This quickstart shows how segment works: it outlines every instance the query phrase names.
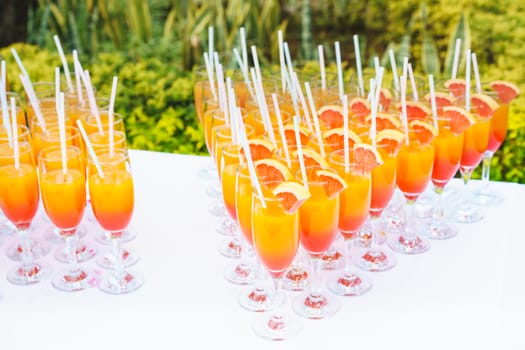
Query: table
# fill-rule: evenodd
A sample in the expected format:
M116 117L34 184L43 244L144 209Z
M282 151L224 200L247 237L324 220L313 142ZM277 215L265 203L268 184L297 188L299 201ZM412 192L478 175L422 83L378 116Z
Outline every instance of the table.
M199 170L210 163L210 159L205 157L138 151L130 151L136 186L136 208L132 225L138 232L137 238L125 246L134 249L143 257L133 269L142 273L145 278L145 285L133 294L119 296L107 295L95 289L70 294L56 291L49 281L29 287L14 286L5 281L6 270L15 264L6 258L5 251L12 238L4 237L0 250L0 343L1 349L154 349L182 348L199 349L212 346L219 349L268 349L272 347L313 349L322 347L359 348L447 349L470 348L525 349L524 327L525 323L525 230L523 221L525 198L525 186L507 183L493 183L507 197L502 205L485 209L485 219L479 223L459 225L460 233L456 238L446 241L433 241L431 251L418 256L398 256L398 265L391 271L371 274L375 285L367 295L351 298L341 298L342 308L338 314L327 320L300 320L304 328L297 337L283 343L272 343L259 339L251 330L251 322L262 315L245 311L237 305L237 295L244 287L232 285L223 278L223 271L230 261L218 253L217 246L223 237L213 230L218 219L208 214L207 206L210 202L204 191L206 182L197 176ZM44 259L56 267L60 266L50 255ZM100 271L94 262L85 264ZM85 239L92 239L92 232Z

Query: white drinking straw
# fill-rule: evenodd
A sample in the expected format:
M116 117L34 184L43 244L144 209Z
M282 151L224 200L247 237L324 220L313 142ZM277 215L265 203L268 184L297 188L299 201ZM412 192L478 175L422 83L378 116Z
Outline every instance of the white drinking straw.
M283 145L282 149L283 148L288 167L291 168L291 160L290 156L287 142L285 134L284 129L281 112L280 109L276 93L272 93L272 97L274 106L274 110L275 110L278 123L278 126L281 139Z
M334 45L335 45L336 62L338 78L339 96L341 99L344 94L343 75L342 69L341 58L340 46L339 41L336 41Z
M14 97L11 97L10 101L11 105L11 109L12 131L13 135L12 136L12 140L11 140L14 153L14 157L15 167L18 170L20 166L20 162L18 138L18 130L16 110L16 101ZM11 126L9 124L9 119L7 120L8 124L5 124L5 127L9 130Z
M479 72L477 61L477 58L475 53L473 53L471 54L472 58L472 68L474 72L476 87L476 91L477 93L481 93L482 91Z
M93 116L95 117L100 135L104 135L104 133L99 111L97 106L93 88L89 72L88 70L85 70L83 75L82 76L84 80L84 84L86 87L87 94L90 107L90 110Z
M78 58L78 54L77 50L73 50L73 59L75 78L76 87L78 99L81 106L84 106L84 97L82 91L81 77L82 71L83 71Z
M236 98L235 93L232 86L231 78L227 76L226 81L227 97L228 105L228 109L230 112L230 122L231 134L232 142L237 145L237 135L236 137L237 131L237 123L235 122Z
M404 128L405 136L405 143L408 147L409 143L409 139L408 124L407 114L406 95L406 88L407 80L405 75L400 76L401 90L401 101L402 111L401 116Z
M344 138L343 142L344 148L344 163L345 173L348 173L350 170L350 154L348 136L348 113L349 115L348 106L348 97L347 95L343 95L342 99L343 107L343 132Z
M406 80L408 77L408 65L409 59L408 57L404 57L403 60L402 74L405 78Z
M4 126L7 132L8 140L11 147L13 144L13 137L10 125L9 118L10 118L7 98L5 80L1 78L0 83L0 100L2 111L2 118ZM2 63L4 62L3 60Z
M284 52L287 69L286 70L286 74L287 84L290 89L290 94L292 98L292 104L296 115L300 115L298 104L298 94L295 85L292 81L292 73L294 72L289 47L286 41L283 45Z
M255 97L251 82L250 81L247 68L245 68L243 61L243 60L240 55L237 48L233 49L234 56L241 70L241 72L243 76L246 87L247 86L250 96L254 99L256 98Z
M326 78L325 67L324 52L323 45L318 45L318 51L319 61L321 80L321 87L323 91L326 90Z
M369 81L369 93L367 97L367 99L370 103L371 105L373 98L373 96L375 92L375 78L371 78Z
M59 96L57 96L58 100L59 100L58 119L59 134L61 153L62 167L63 175L67 174L67 162L66 143L65 120L64 92L60 92Z
M394 53L395 52L391 49L390 48L389 53L390 60L393 76L394 86L397 92L398 91L400 90L399 78L397 70L396 59Z
M354 34L353 36L354 48L356 59L356 65L358 77L358 81L360 93L361 96L364 96L365 92L364 91L364 86L362 70L359 41L358 36Z
M239 128L240 132L240 137L242 146L245 151L245 155L247 160L248 168L252 184L255 188L258 195L261 201L262 206L266 209L266 202L265 202L261 187L257 177L250 149L248 143L247 137L244 125L244 121L242 120L240 108L237 108L237 119L241 127Z
M313 98L309 82L305 82L305 88L311 112L312 112L315 131L315 132L319 145L321 155L324 159L326 155L325 153L324 144L321 133L318 117L317 112Z
M262 83L262 76L259 63L256 46L252 45L251 48L252 56L256 73L257 75L257 79L261 85Z
M31 83L31 81L26 69L25 68L15 48L11 48L11 51L14 57L16 62L24 77L26 78L29 83Z
M282 32L280 29L278 32L279 58L281 74L282 90L284 93L286 90L286 67L284 54L283 41L283 37Z
M378 56L375 56L373 60L374 64L374 70L376 74L376 78L379 71L380 67L380 63L379 58ZM377 78L376 79L377 81Z
M204 57L205 67L207 72L209 84L210 84L210 90L211 90L214 101L218 101L217 92L216 92L214 76L214 71L212 67L212 57L209 56L207 52L204 52Z
M39 104L38 100L31 84L30 81L28 81L26 77L21 74L20 73L19 77L22 84L27 95L36 117L43 131L46 131L46 128L45 121L42 114Z
M408 72L413 92L413 97L414 101L419 101L418 93L414 75L411 63L409 63L408 66Z
M240 29L241 48L242 54L243 67L244 71L248 72L248 57L246 39L246 35L244 26L243 25Z
M72 90L73 89L71 79L70 72L66 58L59 38L58 35L54 35L53 38L56 46L63 66L64 72L66 78L66 82L68 87L68 89Z
M298 94L299 100L300 101L304 116L304 118L306 121L307 126L310 132L314 131L313 130L312 122L311 121L310 116L304 95L304 94L300 85L296 72L292 72L293 85L294 85L296 90Z
M55 67L55 104L57 112L57 114L60 108L60 100L59 98L61 89L60 86L60 69L59 67Z
M299 117L295 115L293 117L294 128L296 140L298 157L301 173L303 181L304 186L308 191L308 182L305 165L301 141L300 140L299 121Z
M255 82L256 94L257 99L256 99L265 130L269 137L272 143L277 146L275 135L273 130L264 92L261 81L258 80L257 75L254 68L251 68L250 71L252 76L252 80Z
M371 121L371 136L372 144L375 148L376 144L376 134L377 130L376 123L376 118L378 110L380 95L382 86L382 82L385 69L381 66L378 71L377 80L375 83L375 88L374 92L375 92L372 102Z
M104 178L104 174L97 156L89 139L82 123L81 120L77 120L76 123L83 139L86 145L87 150L93 161L95 165L96 169L98 173L101 178Z
M115 103L117 86L118 82L118 77L114 75L113 79L109 105L108 118L108 123L109 143L109 147L110 157L112 158L114 154L114 107Z
M428 78L429 80L430 97L431 101L431 107L433 119L434 126L436 130L438 130L437 107L436 103L435 88L433 76L431 73Z
M457 38L456 40L454 53L453 60L452 73L451 78L456 80L458 68L459 63L459 59L461 47L461 38Z
M471 107L470 104L470 94L471 80L470 82L471 76L471 58L470 60L471 54L471 50L467 48L466 58L467 56L466 63L466 76L465 97L465 103L466 108L465 108L467 112L470 112Z

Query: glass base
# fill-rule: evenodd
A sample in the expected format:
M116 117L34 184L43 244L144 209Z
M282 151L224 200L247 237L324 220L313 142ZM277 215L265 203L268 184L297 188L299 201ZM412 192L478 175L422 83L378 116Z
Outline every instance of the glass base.
M209 205L208 209L209 213L215 216L219 217L223 217L228 215L226 211L226 209L222 201L223 200L215 200Z
M94 278L90 271L82 269L77 273L71 274L69 270L64 270L59 273L59 275L52 280L52 285L57 289L61 291L68 292L72 292L84 290L93 287L96 283Z
M269 290L263 287L259 286L251 289L246 292L241 292L238 297L238 302L240 306L244 309L248 311L255 312L264 312L272 309L274 300L273 296Z
M221 255L222 255L228 258L235 259L239 259L240 257L241 250L242 248L240 242L237 241L232 238L233 239L226 240L220 243L218 249Z
M52 270L45 265L38 263L33 263L28 269L24 269L22 265L18 265L10 270L7 275L7 280L12 283L16 285L29 285L38 283L48 277Z
M455 212L455 220L460 223L473 223L481 221L483 218L483 214L477 209L474 207L469 206L465 207L462 207L458 208Z
M392 252L380 248L376 250L368 249L356 260L354 264L358 267L366 271L376 272L389 270L394 267L397 263L397 259L396 255Z
M230 216L226 216L218 222L215 228L216 232L222 235L227 236L231 236L235 234L235 230L237 229L237 225L236 221L231 218Z
M302 327L300 323L286 315L280 317L276 317L273 315L265 315L254 321L252 327L256 335L264 339L275 341L283 341L291 338L299 333Z
M332 279L328 283L328 289L332 292L337 295L344 296L358 296L364 294L369 291L372 287L372 282L370 278L366 276L352 272L346 272L340 275L339 275Z
M427 224L425 231L425 236L430 239L441 240L449 239L454 237L458 234L458 230L455 226L448 222L441 220L437 222L431 222Z
M117 276L114 272L110 272L105 275L101 280L99 284L99 289L104 292L110 294L117 295L122 294L126 294L135 291L143 285L143 281L142 277L138 274L133 272L128 271L124 271L123 273Z
M327 251L322 255L321 260L321 270L338 270L344 268L344 262L343 249L344 241L343 236L339 235Z
M302 265L292 264L283 277L282 281L282 285L283 289L290 291L302 291L306 289L309 285L309 274L307 270Z
M321 292L321 293L314 295L310 293L306 293L299 296L294 300L292 306L294 310L299 316L310 319L322 319L330 317L339 311L341 307L341 303L330 294Z
M96 247L88 245L82 242L77 241L76 256L79 263L85 262L91 259L96 255L97 251ZM68 263L69 259L69 253L65 247L62 247L55 252L54 256L57 261L64 263Z
M103 254L99 255L97 259L96 258L96 263L101 267L107 269L113 269L115 266L115 259L112 251L108 251ZM140 259L139 255L129 250L125 249L121 249L122 253L121 260L122 263L125 268L130 267L136 264Z
M224 272L224 277L230 282L234 284L240 285L253 284L255 277L255 271L253 267L247 264L243 264L239 263L240 264L235 264L226 268Z
M41 242L37 240L31 239L30 242L31 252L33 259L38 259L46 255L50 252L50 246L44 242ZM18 244L10 246L7 250L7 254L8 258L14 261L22 261L22 249L21 245L17 243Z
M221 184L218 182L214 182L212 183L211 183L206 187L205 192L208 197L214 199L220 199L224 198L222 196Z
M123 233L121 238L121 242L124 244L129 242L133 240L137 237L137 230L132 227L128 227ZM99 231L95 237L96 242L103 245L108 245L108 246L112 245L112 243L111 239L107 233L102 230L99 230Z
M411 240L407 240L404 235L394 235L388 238L388 246L396 252L404 254L418 254L423 253L430 249L430 242L426 239L422 237L418 236Z
M505 197L499 192L489 188L490 189L481 189L475 192L474 193L471 199L472 202L479 205L488 206L496 206L500 204L504 201Z
M65 244L65 240L60 234L60 230L54 226L50 226L46 231L44 234L44 239L51 243L56 244ZM75 232L76 237L80 239L81 238L87 235L87 229L86 229L84 224L81 224Z

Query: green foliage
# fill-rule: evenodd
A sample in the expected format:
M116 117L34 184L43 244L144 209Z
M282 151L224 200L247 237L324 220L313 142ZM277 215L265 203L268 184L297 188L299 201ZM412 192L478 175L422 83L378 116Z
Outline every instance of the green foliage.
M116 73L119 78L119 85L115 108L124 118L129 147L137 149L193 154L205 154L206 150L202 131L195 113L193 94L194 77L192 73L173 68L156 58L148 58L134 62L127 59L123 54L114 53L96 55L94 64L86 64L84 68L89 69L98 96L109 97L112 78ZM60 59L54 51L41 50L34 46L18 44L14 46L24 61L27 70L33 82L40 81L53 81L54 67L60 65ZM18 77L19 71L7 47L0 50L0 56L6 58L11 91L23 92ZM33 58L24 60L27 56ZM70 63L72 58L68 56Z

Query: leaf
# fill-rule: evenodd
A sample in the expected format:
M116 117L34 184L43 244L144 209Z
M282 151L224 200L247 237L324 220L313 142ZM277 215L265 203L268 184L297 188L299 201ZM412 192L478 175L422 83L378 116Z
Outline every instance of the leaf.
M459 64L458 71L459 73L459 67L461 67L465 61L465 48L470 48L470 32L468 19L464 11L460 17L454 29L449 36L449 40L443 72L444 76L449 77L452 75L453 59L455 49L456 41L459 37L461 40L461 47Z
M435 76L438 76L440 72L440 62L438 52L436 45L434 41L427 32L424 33L421 54L422 70L427 74L431 74Z

